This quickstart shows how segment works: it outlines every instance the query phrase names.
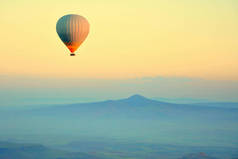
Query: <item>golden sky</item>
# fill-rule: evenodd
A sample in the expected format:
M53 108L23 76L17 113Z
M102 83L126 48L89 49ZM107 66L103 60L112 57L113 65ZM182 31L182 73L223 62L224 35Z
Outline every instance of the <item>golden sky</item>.
M79 0L40 0L36 1L32 0L6 0L0 4L0 37L0 74L7 75L20 75L50 77L104 78L122 78L149 77L160 76L187 77L209 79L238 80L238 0L140 0ZM82 15L87 18L91 26L89 36L76 53L79 53L74 57L69 56L69 51L60 40L56 32L56 22L62 15L74 13Z

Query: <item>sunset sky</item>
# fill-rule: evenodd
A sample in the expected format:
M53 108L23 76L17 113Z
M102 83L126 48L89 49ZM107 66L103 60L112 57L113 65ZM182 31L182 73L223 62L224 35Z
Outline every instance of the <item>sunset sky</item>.
M140 0L63 0L6 0L1 2L0 9L0 22L1 26L0 33L1 37L0 42L0 74L6 85L12 85L12 81L20 79L17 77L26 78L49 78L56 79L62 82L61 78L126 80L140 78L155 78L159 77L170 78L181 78L198 79L216 81L221 81L222 84L216 84L215 89L222 87L227 96L223 98L229 100L229 92L233 94L232 101L238 96L234 96L235 90L228 92L232 88L236 88L238 79L238 0ZM89 36L77 52L75 57L69 56L69 51L60 40L56 32L56 23L59 18L66 14L80 14L87 18L91 26ZM229 85L233 82L235 87ZM219 96L214 96L214 99L219 98ZM1 87L5 87L2 83Z

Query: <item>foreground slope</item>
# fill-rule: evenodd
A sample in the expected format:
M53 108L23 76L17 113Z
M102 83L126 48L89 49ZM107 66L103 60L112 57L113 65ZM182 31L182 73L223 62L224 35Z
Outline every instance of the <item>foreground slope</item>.
M97 157L84 153L70 153L65 151L57 150L50 149L44 146L35 144L20 144L5 142L0 142L0 158L3 159L100 159Z
M195 153L186 155L179 159L217 159L217 158L209 156L206 154L202 152L198 153Z

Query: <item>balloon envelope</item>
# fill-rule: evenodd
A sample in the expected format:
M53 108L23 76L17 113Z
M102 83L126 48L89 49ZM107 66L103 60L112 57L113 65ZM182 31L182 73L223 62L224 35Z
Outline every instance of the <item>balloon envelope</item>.
M74 14L70 14L64 16L59 19L56 25L56 30L60 38L63 42L68 48L72 54L73 56L74 54L74 53L83 42L86 38L89 32L89 24L87 20L82 16Z

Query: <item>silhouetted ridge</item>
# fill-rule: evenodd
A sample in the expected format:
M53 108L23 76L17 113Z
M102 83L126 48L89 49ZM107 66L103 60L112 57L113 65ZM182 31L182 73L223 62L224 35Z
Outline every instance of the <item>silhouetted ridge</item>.
M115 104L126 104L139 105L143 104L141 105L148 104L156 104L163 103L152 99L150 99L138 94L136 94L131 96L130 97L116 100L109 100L102 102L96 102L96 104L100 103Z
M131 97L115 100L108 100L103 102L106 103L114 103L114 104L118 102L121 104L126 104L124 103L132 104L137 104L139 103L144 104L150 102L154 102L154 100L150 99L138 94L137 94L130 96ZM97 102L100 103L102 102ZM158 102L157 100L156 102ZM121 103L122 101L123 103Z
M127 98L118 100L116 100L122 104L126 104L128 105L128 104L132 106L134 105L135 106L144 106L153 105L157 105L161 104L161 102L150 99L145 97L141 95L136 94L134 95L133 95Z

